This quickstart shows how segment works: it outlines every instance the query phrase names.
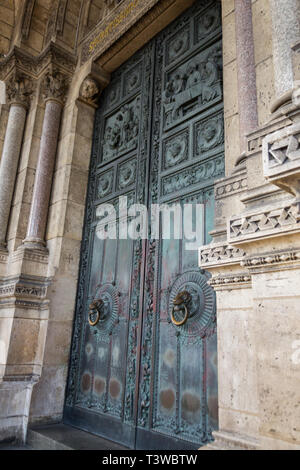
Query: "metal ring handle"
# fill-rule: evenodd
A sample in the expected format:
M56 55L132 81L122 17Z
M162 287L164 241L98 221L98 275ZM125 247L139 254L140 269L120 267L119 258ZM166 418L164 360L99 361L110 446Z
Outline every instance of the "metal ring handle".
M95 321L92 321L91 319L91 315L95 314L89 311L89 317L88 319L90 326L96 326L100 320L100 312L97 311L97 316Z
M100 310L99 308L99 304L102 305L103 303L102 299L98 299L98 300L91 303L89 307L88 319L90 326L95 326L99 323L101 316ZM96 318L93 322L91 318L93 314L94 315L95 315L96 313Z
M171 315L171 319L172 323L176 326L181 326L185 324L187 322L189 313L188 312L187 306L184 303L183 305L185 313L184 319L181 321L177 321L174 316L175 305L172 309Z

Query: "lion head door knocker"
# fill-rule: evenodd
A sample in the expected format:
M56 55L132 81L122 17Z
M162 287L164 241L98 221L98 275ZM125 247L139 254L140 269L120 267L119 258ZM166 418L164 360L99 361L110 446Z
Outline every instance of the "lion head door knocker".
M104 303L102 299L97 299L99 300L94 300L89 306L88 319L90 326L95 326L99 323L101 316L102 306L103 308Z
M104 321L108 316L110 312L110 300L107 294L105 292L102 297L102 298L95 300L90 304L89 309L89 324L92 326L96 326L99 322L100 321Z
M110 335L115 327L119 322L120 304L119 300L120 294L114 285L109 283L107 283L98 287L94 295L94 300L90 303L88 311L88 322L91 327L98 327L93 330L95 334L105 339Z
M188 271L179 276L172 285L169 290L168 302L169 308L169 322L176 328L178 336L179 334L182 341L199 341L206 333L215 320L215 295L211 286L207 283L208 277L199 271Z
M184 325L187 321L189 316L189 305L191 300L191 296L189 292L187 291L183 291L178 293L173 301L173 307L171 311L171 319L172 323L176 326L180 326Z

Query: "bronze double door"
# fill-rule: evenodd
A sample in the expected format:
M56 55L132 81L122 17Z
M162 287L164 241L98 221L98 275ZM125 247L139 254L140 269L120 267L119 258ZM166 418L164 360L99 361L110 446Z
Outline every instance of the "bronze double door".
M217 428L217 371L216 316L215 295L208 283L208 275L199 269L197 250L187 250L188 239L175 237L176 227L171 225L170 237L163 237L160 229L154 238L149 225L149 236L125 238L123 228L133 222L138 233L138 219L130 211L131 204L141 204L150 210L153 204L180 205L190 204L199 207L203 245L210 241L209 232L213 229L214 207L213 181L224 174L224 133L223 129L221 24L219 2L198 0L195 5L141 50L115 73L110 84L103 94L96 116L77 297L77 303L64 416L65 422L130 447L140 449L196 449L210 440L212 431ZM115 209L117 223L116 238L101 238L101 207L106 203ZM120 211L120 196L126 197L127 215ZM183 234L186 221L183 215L179 223ZM105 218L105 230L110 225Z

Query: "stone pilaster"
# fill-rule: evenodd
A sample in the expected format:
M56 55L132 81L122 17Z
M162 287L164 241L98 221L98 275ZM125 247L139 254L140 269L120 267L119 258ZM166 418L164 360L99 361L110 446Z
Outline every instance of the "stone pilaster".
M273 55L275 82L276 93L278 99L293 89L293 83L294 79L293 75L292 52L292 47L300 38L300 7L299 0L270 0L272 16L273 42Z
M238 92L239 110L240 132L240 148L242 155L246 150L246 135L252 131L258 126L257 103L256 73L255 68L254 46L252 18L252 0L235 0L236 24L237 69L238 75Z
M25 246L31 248L42 248L46 245L44 240L48 211L52 182L61 118L62 111L67 89L67 77L58 71L48 72L44 78L43 85L43 94L46 104L41 141L35 180L32 203L26 239L24 241Z
M23 136L26 118L27 107L29 106L29 97L32 90L32 81L24 76L10 77L7 83L7 96L10 103L10 109L4 144L0 166L0 249L5 249L6 243L6 234L15 182Z

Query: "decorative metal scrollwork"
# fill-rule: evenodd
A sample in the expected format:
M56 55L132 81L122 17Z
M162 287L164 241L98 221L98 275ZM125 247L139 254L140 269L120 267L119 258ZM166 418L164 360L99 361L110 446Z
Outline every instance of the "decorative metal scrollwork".
M189 311L188 306L192 298L190 293L187 291L183 291L178 293L173 301L173 307L171 311L171 319L172 323L176 326L180 326L184 325L187 321L189 316ZM183 312L183 317L180 321L175 318L175 313L178 318L178 312Z

